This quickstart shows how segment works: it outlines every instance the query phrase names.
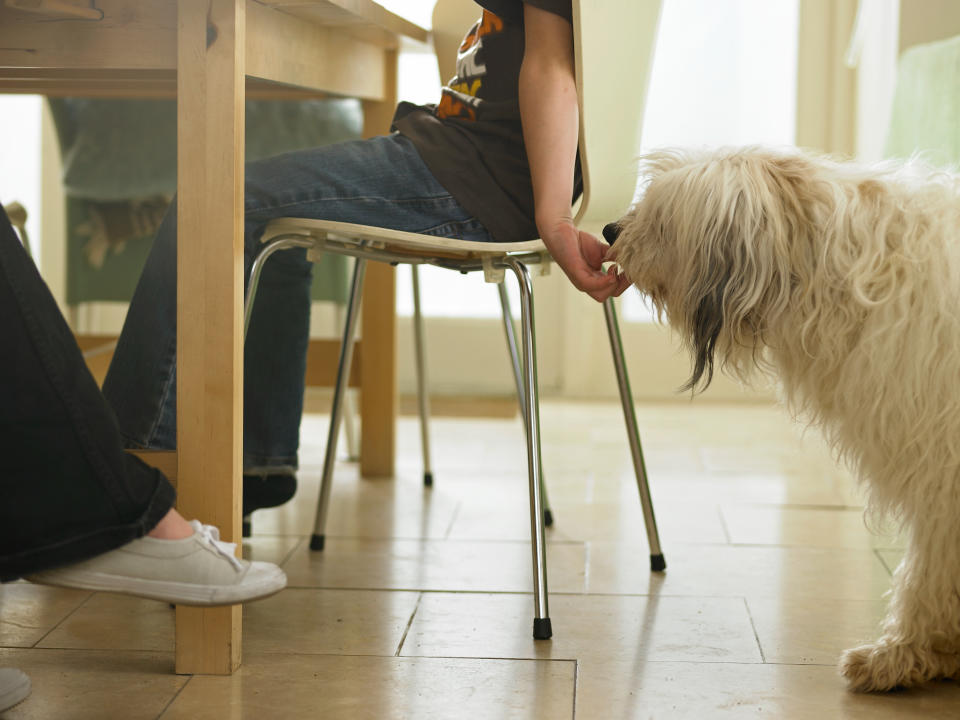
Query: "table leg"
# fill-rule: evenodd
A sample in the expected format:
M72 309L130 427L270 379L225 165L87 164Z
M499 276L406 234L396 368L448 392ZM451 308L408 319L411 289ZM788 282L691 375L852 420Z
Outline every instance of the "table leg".
M368 263L363 293L363 316L362 333L363 351L360 367L361 381L360 404L362 422L361 427L360 467L362 476L375 477L389 477L394 474L395 446L395 430L397 411L396 357L395 268L383 263Z
M395 286L395 268L381 263L369 263L364 287L362 336L363 354L361 365L361 428L360 467L362 476L387 477L394 475L395 461L395 430L397 410ZM364 134L368 137L388 132L396 104L397 92L397 50L388 50L385 54L385 86L383 99L376 102L364 101Z
M178 0L178 374L178 508L184 516L217 525L225 541L239 541L242 458L242 322L245 0ZM231 674L241 662L241 606L208 609L178 607L176 614L176 673Z

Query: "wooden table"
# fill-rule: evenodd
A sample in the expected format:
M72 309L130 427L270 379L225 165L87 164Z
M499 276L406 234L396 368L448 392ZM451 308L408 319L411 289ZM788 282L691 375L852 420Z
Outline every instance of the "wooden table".
M386 132L396 99L396 59L400 36L426 41L426 31L366 0L0 0L0 91L62 95L178 97L178 448L175 459L160 456L158 463L177 478L180 512L219 526L224 540L239 541L241 491L244 97L293 97L321 92L363 99L366 135ZM392 268L375 264L367 269L363 353L360 365L364 458L361 471L372 476L393 474L394 417L396 413L394 279ZM241 607L209 609L177 607L176 672L229 674L240 665Z

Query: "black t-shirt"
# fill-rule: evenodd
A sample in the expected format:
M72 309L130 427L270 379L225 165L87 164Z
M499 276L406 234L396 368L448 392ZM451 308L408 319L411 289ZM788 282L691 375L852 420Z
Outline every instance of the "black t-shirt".
M421 156L438 180L463 206L483 223L497 242L523 241L539 237L534 220L534 205L529 166L523 143L518 86L520 67L524 51L523 9L521 0L477 0L483 8L479 21L468 31L458 52L456 76L443 88L440 102L436 105L417 106L401 102L394 118L394 127L413 142ZM571 20L571 0L525 0L530 4ZM581 186L578 168L575 186L578 193Z

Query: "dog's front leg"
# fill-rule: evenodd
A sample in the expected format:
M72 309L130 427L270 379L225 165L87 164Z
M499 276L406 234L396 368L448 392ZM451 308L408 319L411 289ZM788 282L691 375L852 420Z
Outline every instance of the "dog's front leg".
M841 658L840 667L852 690L866 692L914 686L935 679L960 677L960 560L955 518L946 518L942 506L911 527L911 536L906 555L894 574L890 602L881 637L874 643L847 650Z

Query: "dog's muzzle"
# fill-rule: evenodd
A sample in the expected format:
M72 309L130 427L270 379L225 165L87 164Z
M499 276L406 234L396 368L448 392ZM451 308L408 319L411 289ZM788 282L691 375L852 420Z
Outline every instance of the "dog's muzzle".
M613 245L620 233L621 229L618 223L609 223L602 229L602 234L608 244Z

